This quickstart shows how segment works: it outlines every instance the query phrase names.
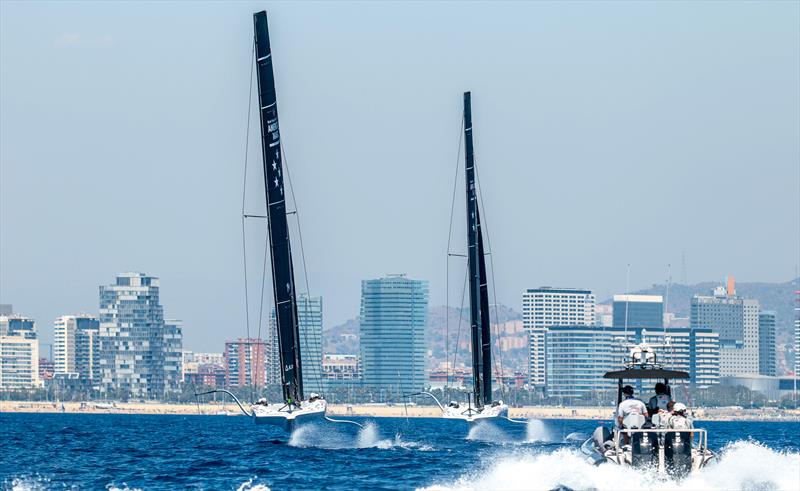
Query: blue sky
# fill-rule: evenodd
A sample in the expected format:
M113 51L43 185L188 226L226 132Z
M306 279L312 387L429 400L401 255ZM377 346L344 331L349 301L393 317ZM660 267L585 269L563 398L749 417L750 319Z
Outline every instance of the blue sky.
M460 129L462 91L472 90L476 152L492 249L498 301L518 307L523 288L547 285L588 287L601 297L625 290L626 264L631 264L631 289L663 281L669 263L677 280L684 252L689 282L734 276L741 281L786 281L796 273L800 232L800 8L796 2L502 3L304 3L0 2L0 300L37 319L47 340L56 315L97 309L97 285L111 282L116 272L135 270L160 276L166 315L184 320L187 348L219 351L223 340L245 333L241 212L253 11L268 8L283 140L300 211L311 293L325 297L325 325L332 325L358 314L361 279L401 272L431 281L431 304L444 304L448 225ZM247 227L251 304L258 304L264 225L255 222ZM259 148L250 140L247 211L259 213ZM453 249L463 247L462 188L458 187ZM463 263L450 259L451 287L463 277Z

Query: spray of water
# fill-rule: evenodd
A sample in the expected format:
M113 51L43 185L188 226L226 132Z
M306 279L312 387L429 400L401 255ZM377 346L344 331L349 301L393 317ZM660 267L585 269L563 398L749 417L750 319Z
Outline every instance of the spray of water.
M519 453L497 457L481 470L464 476L451 483L436 484L427 490L544 490L563 489L609 491L625 490L638 491L723 491L739 490L754 491L796 491L800 484L800 454L795 452L778 452L756 443L739 441L728 446L722 452L718 461L681 481L661 478L653 473L607 464L595 467L587 463L584 457L575 449L562 449L552 453Z
M248 480L242 483L237 489L237 491L270 491L270 488L265 485L261 484L252 484L256 478L256 475Z
M488 422L478 422L471 426L467 435L467 440L470 440L493 443L505 443L510 441L508 434L495 424Z
M532 419L528 421L526 429L526 438L528 442L554 442L553 437L551 432L543 421L535 419Z
M298 447L312 447L330 449L374 448L379 449L389 449L393 448L416 449L422 451L430 451L431 447L413 442L404 442L399 434L393 439L389 438L382 438L375 423L367 422L354 437L351 433L331 428L328 424L324 427L313 425L305 425L297 428L291 435L288 445Z

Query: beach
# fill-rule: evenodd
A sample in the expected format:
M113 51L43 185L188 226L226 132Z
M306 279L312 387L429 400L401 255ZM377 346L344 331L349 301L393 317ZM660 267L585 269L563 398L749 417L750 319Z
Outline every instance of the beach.
M187 404L148 402L58 402L36 401L0 401L0 412L44 413L128 414L221 415L242 415L235 403L213 403ZM440 416L441 412L437 406L368 404L357 405L337 404L328 404L328 414L332 416L379 417L398 417L431 418ZM772 408L746 409L734 407L694 409L696 419L715 421L800 421L800 410L788 410ZM526 406L510 408L509 417L516 419L582 419L606 420L611 419L612 407L570 407L548 406Z

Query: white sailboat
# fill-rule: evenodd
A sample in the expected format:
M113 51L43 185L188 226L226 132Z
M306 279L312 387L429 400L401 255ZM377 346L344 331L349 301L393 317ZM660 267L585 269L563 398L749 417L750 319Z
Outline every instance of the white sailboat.
M471 105L471 92L464 92L465 179L466 183L466 196L468 284L470 308L470 324L472 355L472 392L465 405L457 401L451 401L444 407L431 393L425 393L434 398L441 409L443 418L463 420L471 425L478 423L494 421L503 418L508 420L508 406L501 400L493 401L492 390L492 347L490 313L488 295L488 283L483 242L483 233L480 217L476 184Z

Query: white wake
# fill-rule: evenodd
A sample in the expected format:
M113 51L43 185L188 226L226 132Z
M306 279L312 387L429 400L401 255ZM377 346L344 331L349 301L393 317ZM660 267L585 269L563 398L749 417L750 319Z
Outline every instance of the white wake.
M755 442L740 441L728 445L721 453L717 460L699 472L681 481L665 480L652 473L608 464L596 467L586 463L584 456L574 449L561 449L552 453L529 453L519 452L496 457L480 470L465 475L450 483L437 483L425 489L431 491L462 490L545 490L562 489L604 491L628 490L635 491L731 491L735 490L758 491L797 491L800 487L800 453L775 451Z

